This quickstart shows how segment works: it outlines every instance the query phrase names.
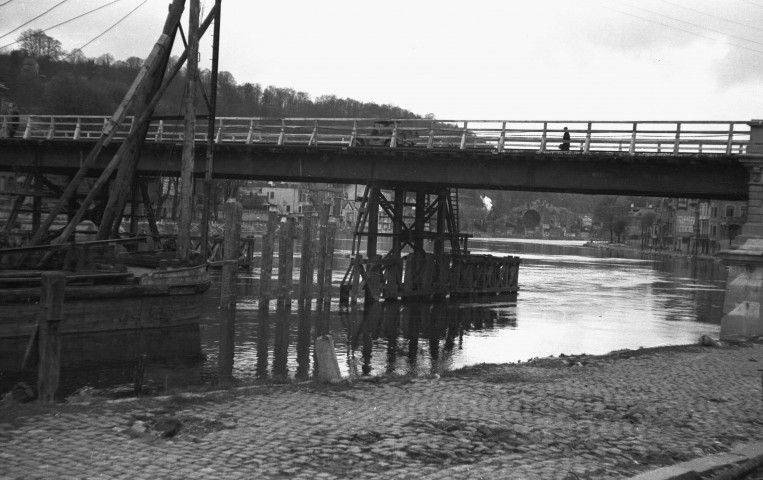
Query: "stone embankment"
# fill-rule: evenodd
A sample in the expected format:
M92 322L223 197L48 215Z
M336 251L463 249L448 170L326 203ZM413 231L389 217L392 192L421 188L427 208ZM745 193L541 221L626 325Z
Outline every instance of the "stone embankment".
M540 359L517 365L484 365L433 378L388 378L335 385L301 384L242 387L226 391L121 401L80 398L78 402L50 406L16 405L0 410L0 478L163 478L246 478L513 479L594 479L625 478L692 459L730 451L735 446L763 440L763 344L752 343L720 347L688 346L617 352L606 356Z

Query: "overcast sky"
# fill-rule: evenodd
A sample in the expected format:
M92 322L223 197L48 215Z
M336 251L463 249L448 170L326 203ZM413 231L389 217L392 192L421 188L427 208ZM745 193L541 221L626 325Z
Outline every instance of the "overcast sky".
M398 106L422 115L432 113L439 119L578 120L744 120L763 117L763 0L501 0L375 0L223 0L220 69L231 72L239 84L247 82L291 88L308 93L312 98L327 95ZM146 57L160 33L170 0L120 0L94 13L52 29L47 28L114 0L0 0L0 47L12 43L26 28L44 29L68 51L84 46L138 6L137 10L82 50L90 58L109 52L119 61L131 56ZM204 37L201 67L210 67L211 34ZM215 1L201 0L205 16ZM13 30L60 3L57 7L17 30Z

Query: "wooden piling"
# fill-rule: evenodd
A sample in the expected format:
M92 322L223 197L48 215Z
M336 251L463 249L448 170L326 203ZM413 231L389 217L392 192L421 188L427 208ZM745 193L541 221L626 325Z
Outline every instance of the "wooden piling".
M302 246L300 268L300 278L299 297L300 303L311 299L311 292L313 280L313 238L314 234L313 223L313 216L308 214L303 218L302 239Z
M219 378L220 384L225 385L232 383L232 376L234 352L235 321L236 309L236 285L238 269L239 243L241 228L242 206L239 202L225 204L225 218L224 259L221 276L221 295L220 299L221 317L221 324L219 358Z
M328 230L328 219L330 211L330 204L324 204L323 212L321 212L319 232L319 243L316 255L318 260L317 271L317 292L316 297L320 303L322 302L325 295L325 277L323 273L325 270L325 264L326 258L325 254L327 242Z
M134 389L134 393L138 395L142 394L143 390L143 386L147 361L148 357L146 354L141 354L137 356L136 363L136 367Z
M306 380L309 378L310 358L311 328L311 311L309 303L306 308L305 303L301 302L298 305L298 310L297 343L296 347L297 355L297 368L295 374L296 379L301 380Z
M271 283L273 260L273 256L276 226L278 221L278 213L271 211L268 216L268 221L265 234L262 241L261 267L261 271L259 291L259 308L267 310L271 296Z
M53 402L59 385L60 373L60 360L61 348L59 327L63 317L63 310L66 281L64 272L43 272L41 278L41 287L39 333L39 341L40 357L38 373L38 400L42 402Z
M276 307L273 355L272 374L273 378L286 379L288 376L288 363L290 311L288 305L284 305L279 301Z
M332 221L328 224L326 238L327 236L325 251L323 252L325 256L324 269L322 273L324 280L324 291L323 300L324 304L329 304L331 297L331 289L333 274L333 264L334 246L337 227L336 223Z
M288 218L281 225L279 233L279 250L278 255L279 261L278 284L278 303L288 308L291 303L291 296L293 272L293 254L294 232L294 218Z

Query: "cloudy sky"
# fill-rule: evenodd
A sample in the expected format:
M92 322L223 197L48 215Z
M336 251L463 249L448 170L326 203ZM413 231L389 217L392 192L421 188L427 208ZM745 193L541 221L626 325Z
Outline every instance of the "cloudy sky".
M570 120L744 120L763 117L763 0L470 0L387 0L380 2L353 0L223 0L220 70L230 71L237 82L289 87L314 97L329 95L398 106L422 115L430 113L441 119ZM117 60L133 56L146 58L161 29L170 0L0 0L0 47L10 44L27 28L44 29L68 50L81 47L89 58L110 52ZM202 39L201 67L210 67L211 35ZM53 26L104 5L102 9L49 30ZM215 1L201 0L204 15Z

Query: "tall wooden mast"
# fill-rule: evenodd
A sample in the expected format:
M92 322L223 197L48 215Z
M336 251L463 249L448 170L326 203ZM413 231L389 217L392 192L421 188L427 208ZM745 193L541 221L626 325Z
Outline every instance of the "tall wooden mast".
M196 80L198 75L199 13L200 9L199 0L190 0L188 39L188 54L186 77L185 110L185 122L180 183L181 183L180 216L178 225L177 258L182 261L187 261L189 257L191 220L193 216L193 173L194 167L196 112L195 108L196 96Z
M214 159L215 130L218 74L219 64L219 47L221 12L221 0L215 0L215 22L213 32L213 48L211 80L210 96L209 101L209 113L206 157L207 161L204 182L204 205L202 215L201 234L202 238L201 243L202 247L201 252L204 259L208 258L208 248L209 216L211 208L213 191L213 184L212 175Z

